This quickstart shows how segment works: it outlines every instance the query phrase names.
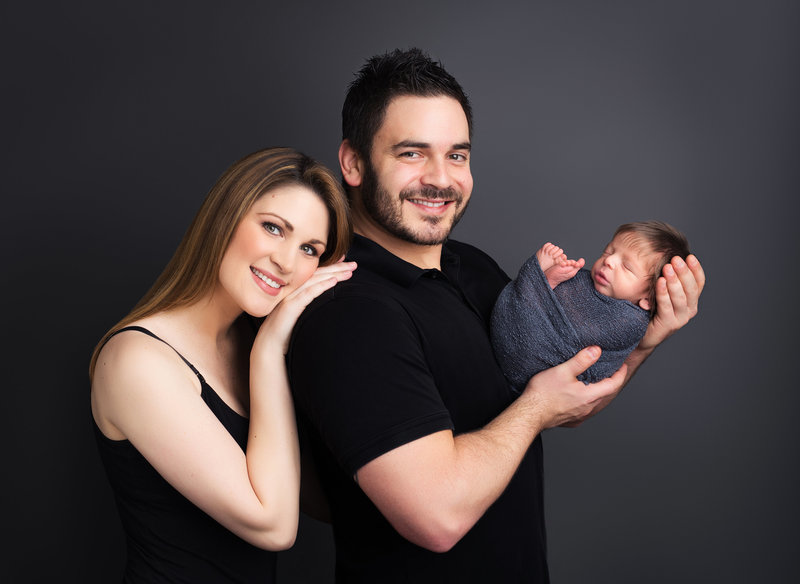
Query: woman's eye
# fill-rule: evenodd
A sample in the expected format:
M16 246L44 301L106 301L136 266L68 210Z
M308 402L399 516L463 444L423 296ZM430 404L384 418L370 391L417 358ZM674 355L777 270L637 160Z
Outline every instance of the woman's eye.
M314 246L304 244L304 245L301 246L301 250L307 255L316 257L318 255L317 250Z
M269 233L275 235L281 235L281 228L277 225L273 223L269 222L265 222L261 224L265 230Z

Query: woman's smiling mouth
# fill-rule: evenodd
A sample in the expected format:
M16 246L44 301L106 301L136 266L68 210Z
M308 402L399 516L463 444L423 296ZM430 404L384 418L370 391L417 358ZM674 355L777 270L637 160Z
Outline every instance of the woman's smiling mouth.
M286 283L282 281L273 278L263 272L252 266L250 268L257 281L266 292L272 295L277 294Z

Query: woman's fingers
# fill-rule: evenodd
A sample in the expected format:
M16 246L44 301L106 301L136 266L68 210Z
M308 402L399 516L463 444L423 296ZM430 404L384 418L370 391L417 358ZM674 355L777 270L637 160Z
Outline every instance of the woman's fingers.
M328 266L318 268L308 280L282 300L269 315L262 325L258 335L270 337L272 342L278 343L285 354L288 347L288 341L295 323L306 307L316 298L339 282L350 278L356 266L355 262L341 262Z

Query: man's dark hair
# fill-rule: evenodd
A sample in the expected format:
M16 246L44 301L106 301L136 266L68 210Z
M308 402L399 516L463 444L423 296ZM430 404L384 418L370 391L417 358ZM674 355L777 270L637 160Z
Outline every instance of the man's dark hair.
M388 104L396 97L405 96L435 97L440 96L451 97L459 102L467 118L470 139L472 135L472 110L467 96L455 78L445 71L440 62L436 62L417 47L406 50L395 49L391 52L374 56L366 62L349 86L342 110L342 138L350 143L359 156L368 160L374 136L382 124Z

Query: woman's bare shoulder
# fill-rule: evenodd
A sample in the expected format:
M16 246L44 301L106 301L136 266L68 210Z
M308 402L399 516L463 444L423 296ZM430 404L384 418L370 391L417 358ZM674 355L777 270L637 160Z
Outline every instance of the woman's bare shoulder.
M99 427L110 437L119 438L121 434L115 430L116 420L123 418L144 403L175 397L176 392L182 394L200 394L200 385L198 379L171 346L160 340L138 330L124 330L111 337L99 353L91 387L93 412ZM143 324L134 323L145 328Z

